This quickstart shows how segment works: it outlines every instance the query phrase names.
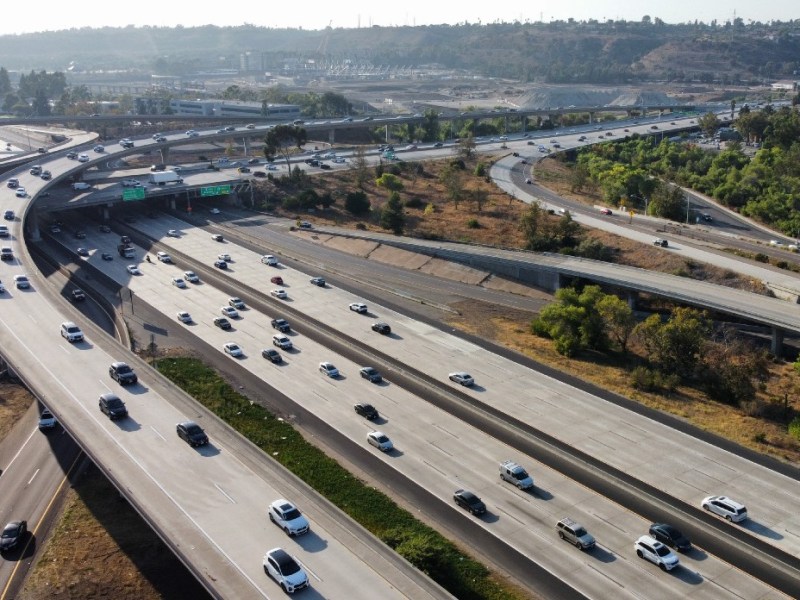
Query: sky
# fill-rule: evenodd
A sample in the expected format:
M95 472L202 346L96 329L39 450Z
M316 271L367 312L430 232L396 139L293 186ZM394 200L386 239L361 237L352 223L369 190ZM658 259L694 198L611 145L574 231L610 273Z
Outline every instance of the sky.
M737 17L746 22L800 19L800 4L795 0L748 0L739 6L729 0L672 0L668 2L617 0L506 1L496 5L474 0L443 1L417 0L388 1L384 0L301 0L300 4L246 0L238 0L227 7L224 3L195 0L170 1L140 0L116 3L105 0L80 0L76 3L63 0L41 0L33 10L24 3L6 0L0 14L0 35L89 27L168 26L182 25L188 27L207 25L232 26L247 24L279 28L323 29L327 26L346 28L377 26L407 26L450 23L532 22L574 19L579 21L593 19L639 21L645 15L671 23L699 21L723 23Z

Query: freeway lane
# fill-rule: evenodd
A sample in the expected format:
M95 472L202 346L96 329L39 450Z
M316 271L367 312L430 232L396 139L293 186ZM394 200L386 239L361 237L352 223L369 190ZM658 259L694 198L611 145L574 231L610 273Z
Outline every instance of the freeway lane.
M136 294L169 315L182 308L192 313L197 323L189 328L210 345L207 351L219 353L224 341L235 341L243 347L247 358L236 362L248 369L257 369L264 379L285 393L296 388L297 376L296 368L303 367L304 388L292 393L294 398L305 398L306 407L318 414L325 414L335 401L330 380L312 376L319 360L333 360L345 374L343 386L367 385L366 393L371 394L374 388L357 377L358 364L334 358L330 351L316 345L302 336L294 336L296 351L286 354L288 365L276 367L264 361L258 355L261 348L269 346L270 331L266 316L250 311L242 312L243 318L234 321L234 331L222 333L209 323L228 295L204 284L179 291L170 284L170 277L181 272L181 267L156 263L143 265L144 275L128 283L137 289ZM367 343L379 337L372 333L360 333L370 320L346 310L347 302L352 296L335 289L322 290L307 284L308 274L300 274L288 269L271 270L257 261L259 256L227 243L224 248L234 257L230 270L222 273L224 277L232 276L264 294L272 287L265 278L278 271L287 281L291 305L303 303L303 312L317 312L316 317ZM180 251L172 254L179 263L184 253L210 258L222 246L212 241L206 232L186 229L181 239L164 240ZM415 359L403 362L416 366L422 360L438 362L430 359L441 349L414 334L413 327L405 328L409 320L391 314L391 322L403 321L398 338L415 349ZM481 459L474 465L451 467L452 471L477 474L487 470L494 475L495 462L505 453L499 451L488 461L484 449L492 444L482 441L472 446L481 449ZM354 442L363 444L364 429L352 430L352 413L339 404L325 420L331 423L347 415L340 429L348 432ZM391 386L375 392L390 403L388 423L381 428L394 427L397 409L414 404L410 399L392 399L385 396L395 387ZM179 225L178 221L144 221L140 226L154 235ZM284 302L267 302L269 316L283 316L279 308ZM353 401L363 393L357 388L347 387L346 401ZM459 423L436 424L441 432L458 431ZM399 428L405 437L420 428L418 423ZM439 497L447 497L447 489L438 488L435 476L428 489L439 489ZM463 447L445 454L461 457L468 453ZM416 481L426 480L423 474L414 473L410 476ZM400 446L400 456L411 456L404 447ZM459 342L453 338L449 343L455 351ZM470 434L463 433L455 437L471 440ZM451 481L453 486L460 485L461 479L457 477ZM535 548L524 551L538 558ZM423 410L415 405L410 414L415 414ZM309 311L309 297L313 300L314 309ZM418 439L417 446L426 444ZM405 344L397 340L388 343Z

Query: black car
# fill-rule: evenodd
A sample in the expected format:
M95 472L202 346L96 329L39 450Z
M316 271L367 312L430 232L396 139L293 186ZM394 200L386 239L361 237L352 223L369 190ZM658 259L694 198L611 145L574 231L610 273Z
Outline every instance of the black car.
M282 357L278 351L274 349L263 349L261 353L263 357L267 359L276 364L282 362Z
M388 324L381 322L372 324L372 330L379 333L383 335L387 335L391 333L391 328Z
M69 151L66 155L67 158L73 160L77 159L78 155L77 152Z
M378 411L371 404L359 403L354 405L354 409L356 413L370 420L378 419Z
M74 302L77 302L85 300L85 295L83 291L77 288L72 291L71 295Z
M324 278L320 277L315 277L310 280L311 283L320 287L324 287L326 286L326 282Z
M111 253L105 252L101 254L101 256L102 260L106 261L110 261L113 260L113 256Z
M107 393L100 395L98 403L99 409L112 420L128 417L128 412L125 404L116 394Z
M207 444L209 441L207 436L202 428L191 420L176 424L176 429L178 437L182 439L192 446L201 446Z
M379 371L372 367L362 367L359 372L362 378L366 379L373 383L379 383L382 381L382 377Z
M331 169L331 167L329 164L325 163L319 163L319 168L326 170Z
M214 262L214 266L220 269L225 270L226 270L228 266L226 261L222 260L217 260Z
M457 505L465 509L474 515L483 515L486 511L486 507L482 500L473 493L467 490L459 489L454 494L454 499Z
M79 230L75 232L75 237L78 239L84 239L86 238L86 234L83 230Z
M109 368L109 374L111 378L117 381L120 385L133 384L137 383L138 378L134 371L130 366L123 362L113 362Z
M248 164L252 164L251 165L255 164L259 164L259 162L260 162L258 158L252 158L248 160Z
M0 551L6 551L15 548L24 537L27 531L27 522L23 520L9 522L4 528L0 537Z
M220 329L227 330L231 328L230 322L224 317L218 317L214 319L214 325L220 328Z
M666 545L683 552L689 551L692 547L690 540L683 535L678 529L668 524L663 524L655 523L650 526L649 533L652 537Z
M278 319L272 319L271 322L272 327L284 333L288 333L291 329L290 324L284 319L280 318Z

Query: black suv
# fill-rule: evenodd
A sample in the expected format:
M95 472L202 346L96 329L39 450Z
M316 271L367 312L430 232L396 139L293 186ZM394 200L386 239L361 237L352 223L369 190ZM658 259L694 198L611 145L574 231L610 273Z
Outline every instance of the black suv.
M356 413L360 415L369 420L373 420L379 417L378 412L375 407L370 404L363 403L359 403L354 405L354 409Z
M138 377L130 366L123 362L118 361L111 364L109 368L109 374L111 378L117 381L120 385L133 384L138 383Z
M483 515L486 511L486 506L480 498L470 491L459 489L454 494L454 500L458 506L464 508L472 514L475 515Z
M218 317L214 319L214 325L220 328L220 329L227 330L231 328L230 322L224 317Z
M387 335L391 333L391 328L388 324L381 322L372 324L372 330L377 332L383 335Z
M177 436L185 441L193 447L207 444L209 440L207 436L201 427L192 421L186 421L176 425Z
M128 412L124 402L115 394L107 393L101 395L98 402L100 410L112 420L128 417Z
M284 333L288 333L291 329L290 324L285 319L279 318L281 319L273 319L271 322L272 327Z
M272 362L277 364L282 362L282 357L278 351L274 349L263 349L261 353L263 357L271 361Z

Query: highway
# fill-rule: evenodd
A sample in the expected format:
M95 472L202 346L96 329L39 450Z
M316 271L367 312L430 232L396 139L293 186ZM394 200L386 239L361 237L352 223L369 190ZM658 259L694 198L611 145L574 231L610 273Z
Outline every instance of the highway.
M474 374L478 374L480 384L488 389L490 388L494 389L496 385L496 390L502 390L501 396L504 398L515 394L519 394L519 390L514 390L513 386L507 390L503 388L503 384L510 383L507 378L507 366L503 364L496 364L492 361L491 357L487 357L480 354L479 351L472 347L462 347L459 343L452 340L440 340L436 334L425 328L415 331L413 323L405 323L402 316L398 315L391 315L394 320L394 322L403 323L403 327L408 327L410 332L414 332L415 336L421 336L422 342L420 346L415 346L413 351L407 350L410 354L399 357L392 357L397 360L404 361L408 364L415 364L424 358L419 353L420 349L424 348L426 352L426 356L428 356L427 352L431 350L435 346L443 345L450 348L455 354L449 357L451 362L455 362L455 359L463 360L463 356L470 356L470 365L475 364L476 359L478 364L492 365L492 370L485 367L480 371L476 371L470 367L470 370L474 371ZM317 292L320 290L314 289L310 289L302 290L302 288L298 288L298 296L295 296L295 290L291 289L292 306L294 307L296 302L299 307L302 301L302 310L313 316L315 315L313 307L307 305L310 299L308 296L313 292ZM159 281L158 288L154 285L152 290L149 283L139 283L137 280L136 286L145 286L137 291L135 290L136 294L144 297L165 286L169 286L170 295L176 292L183 293L190 291L191 290L179 290L171 286L168 279L165 278L165 281ZM241 274L245 274L249 275L249 268L245 261L239 262L238 258L234 256L237 262L233 264L233 270L238 278ZM209 237L204 243L204 251L209 258L213 258L213 255L208 255L209 251L214 252L213 248L218 248L219 246L215 246L215 243L211 242ZM243 332L246 341L258 342L258 335L251 332L248 337L248 335L243 328ZM425 374L432 378L437 378L441 379L442 374L438 372L429 372L424 369L421 369ZM202 338L214 339L211 336L220 332L212 329L212 332L203 331ZM354 314L347 314L346 316L336 317L342 319L342 323L348 323L347 319L360 318ZM493 379L492 372L495 368L500 372L504 375L498 380ZM350 375L348 379L352 378L354 374L354 367L357 365L348 365L347 371ZM188 235L180 240L169 240L169 242L176 244L190 240ZM146 271L144 276L135 279L143 282L152 279ZM106 235L106 242L100 239L96 245L97 249L102 248L104 243L106 243L110 237ZM152 265L145 265L145 267L150 268L150 267L157 268L166 267L166 265L156 264ZM259 274L263 274L263 265L256 263L256 269L258 269ZM119 271L122 265L115 260L113 268ZM200 251L195 249L188 253L194 256L199 255ZM166 297L166 292L156 292L156 297ZM498 402L503 398L497 399L490 394L487 394L486 397L492 396L492 404L495 404L496 399ZM340 298L336 300L337 305L346 306L346 303L340 304L343 300ZM319 356L313 358L311 362L312 366L319 358ZM325 394L318 394L316 400L318 401ZM99 259L96 255L89 259L91 261ZM326 385L330 384L331 382L327 380L321 380ZM540 402L545 399L537 398L534 404ZM112 247L108 248L112 253L114 250L112 240ZM583 406L578 409L583 415ZM242 342L246 349L248 348L248 344L243 342ZM496 462L498 456L495 456L492 463ZM564 393L562 392L556 396L561 400L560 395ZM631 465L624 464L622 469ZM749 507L753 505L753 502L748 502ZM305 349L299 354L304 355L305 353ZM472 472L477 472L477 469L471 469ZM383 348L380 350L385 353L386 349ZM483 382L491 382L488 386ZM479 488L474 491L479 491L484 488ZM492 479L497 486L497 483L493 477ZM516 379L516 377L511 377L512 381ZM636 525L632 525L632 529L635 529ZM130 282L131 287L133 287L134 283ZM740 495L739 498L744 498L745 496ZM492 473L496 470L492 467ZM392 350L396 350L397 348L392 347ZM528 376L522 375L523 379ZM403 346L405 345L399 344L396 346ZM123 275L127 281L127 276ZM463 390L458 390L460 394ZM595 448L590 448L587 450L592 450ZM327 290L333 292L336 290ZM254 290L259 288L253 287ZM618 450L623 451L620 447ZM359 381L359 383L367 383ZM455 429L455 425L451 426ZM415 428L411 427L411 431ZM630 451L629 447L626 451ZM480 485L486 485L486 481L485 483ZM631 542L630 538L627 542ZM319 314L316 315L319 319ZM433 342L435 339L435 345ZM212 441L214 438L212 435ZM758 533L764 533L762 531ZM308 287L313 288L313 286ZM374 339L374 334L372 336Z
M335 289L321 289L306 283L310 273L299 274L287 269L277 270L288 282L289 302L264 300L270 286L265 277L275 271L261 264L256 253L232 245L213 242L207 232L182 227L179 221L162 221L144 220L136 226L153 236L163 235L165 228L182 228L181 239L165 238L160 243L167 244L179 265L143 264L143 275L126 281L134 290L135 296L171 315L181 309L191 312L197 322L190 329L209 346L207 350L219 352L226 341L235 341L243 347L247 358L235 361L303 406L319 415L323 410L327 422L333 424L343 421L340 427L355 444L363 444L367 425L352 414L347 405L365 393L377 404L376 397L389 405L387 422L380 426L394 439L399 451L392 459L393 468L403 470L413 481L426 481L425 468L431 481L426 487L436 491L440 499L446 499L454 486L465 485L465 478L455 473L471 473L469 482L476 478L483 481L475 490L491 503L484 491L498 496L495 463L509 452L501 449L492 450L490 439L474 443L477 434L459 429L459 423L448 421L441 416L423 418L426 423L404 424L399 427L403 413L398 407L412 406L411 415L423 414L427 411L414 403L411 398L393 398L394 384L379 390L357 377L359 363L333 357L327 348L315 345L303 335L295 336L296 352L287 355L288 365L276 367L259 358L261 348L268 347L271 331L267 322L270 316L285 316L287 311L301 311L353 338L358 343L374 347L376 355L388 354L396 360L390 368L402 363L432 378L443 379L443 372L427 370L426 365L452 365L447 368L460 368L467 359L471 370L478 375L480 398L477 402L499 407L523 421L541 423L543 414L542 407L553 403L557 397L559 405L564 404L564 414L546 415L554 423L542 423L541 428L551 432L564 427L563 418L576 424L574 428L585 434L590 423L608 423L589 435L589 446L570 436L564 440L595 455L599 443L604 447L604 459L612 444L616 446L615 466L658 487L664 476L670 481L692 479L695 486L691 494L688 486L664 490L692 504L697 504L696 496L714 491L701 487L697 472L707 472L709 477L723 480L724 472L715 473L711 466L716 461L723 462L724 452L717 456L702 443L696 450L697 466L689 468L685 463L670 465L649 456L643 452L649 446L639 428L649 426L628 415L630 430L612 426L625 411L618 414L605 405L590 409L599 399L578 393L575 407L570 409L568 399L577 395L574 390L561 389L552 381L544 380L533 389L542 388L542 398L538 394L526 401L521 412L519 401L513 401L510 408L507 400L530 395L531 378L537 376L525 369L514 375L519 366L483 353L478 349L398 314L375 308L368 319L347 310L347 302L355 299L351 294ZM246 297L255 292L270 309L265 316L246 310L242 319L235 321L235 331L222 333L209 322L227 298L227 293L201 288L180 290L171 285L171 277L187 266L183 261L184 256L206 257L202 265L214 258L222 247L234 257L230 270L219 273L222 278L234 278ZM685 437L659 429L653 436L668 456L693 445ZM446 456L458 456L461 463L469 453L465 448L451 447L444 443L452 438L480 450L477 463L446 466ZM320 375L314 380L316 365L320 360L332 360L346 374L342 380L333 382ZM368 330L368 323L377 318L387 319L398 333L395 339L382 338ZM749 485L765 486L762 480L748 481L747 467L735 466L743 471L736 493L744 499ZM443 464L406 465L406 457L411 461L413 456L437 456ZM297 379L297 367L310 376L304 389L296 389L290 384ZM559 483L543 484L542 491L552 500L552 490L567 487L561 476ZM767 526L753 517L754 531L767 539ZM528 520L530 515L521 517L496 499L501 513ZM537 516L543 537L552 525L545 516ZM111 241L109 236L100 236L96 252L107 250ZM635 449L623 448L620 440L638 438ZM525 549L525 553L546 564L534 549ZM591 511L585 520L596 526L597 514ZM343 399L337 402L333 396L337 388L342 388ZM425 432L432 427L446 438L439 442L435 433ZM583 503L592 505L603 500L583 497ZM623 555L622 536L615 548L616 554ZM778 476L772 486L783 485L784 477ZM559 500L559 507L572 506L568 500ZM629 543L636 526L626 531ZM511 387L524 384L529 393ZM597 595L599 589L588 589L584 593ZM492 372L500 374L502 381L494 381ZM486 365L476 372L473 366L477 363ZM635 579L625 585L636 590ZM536 463L533 456L528 456L526 464ZM576 420L578 413L585 413L584 419ZM505 540L511 534L497 532ZM576 507L577 514L589 509ZM789 515L778 511L782 518L789 519ZM531 468L537 473L544 466ZM120 274L121 264L113 268ZM275 307L287 305L283 312ZM431 455L431 443L437 451ZM191 264L198 272L203 268ZM758 477L775 475L758 473ZM635 463L630 462L633 456L638 457ZM460 364L455 363L455 357L460 357ZM401 445L396 435L405 440ZM791 525L780 523L781 528Z

